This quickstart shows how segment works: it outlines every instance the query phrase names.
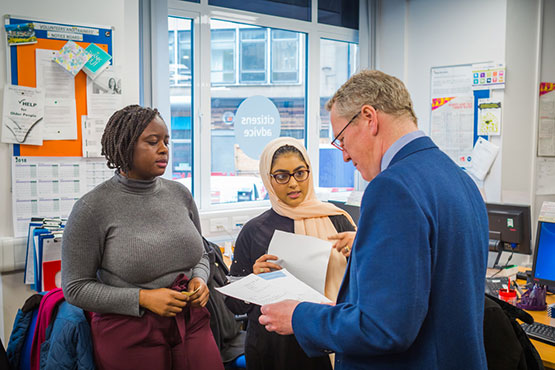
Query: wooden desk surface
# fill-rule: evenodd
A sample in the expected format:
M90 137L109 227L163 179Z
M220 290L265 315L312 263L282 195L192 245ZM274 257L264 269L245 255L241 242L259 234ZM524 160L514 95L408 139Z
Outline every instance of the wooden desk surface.
M531 339L531 341L539 353L541 357L546 368L555 369L555 346L549 345L545 343ZM535 322L555 326L555 319L548 317L546 309L543 311L526 311L534 318ZM547 295L546 301L548 305L555 303L555 295ZM527 282L523 280L517 280L517 284L524 286Z

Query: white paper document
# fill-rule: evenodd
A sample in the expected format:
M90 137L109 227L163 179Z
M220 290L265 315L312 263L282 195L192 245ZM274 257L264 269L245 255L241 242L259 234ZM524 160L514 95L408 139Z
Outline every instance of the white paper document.
M22 86L6 85L4 89L4 98L2 124L2 134L1 141L5 143L36 145L42 145L43 141L42 131L44 114L44 90Z
M289 271L296 277L308 285L322 294L324 294L325 282L327 267L332 249L332 243L318 238L276 230L269 244L268 253L277 256L279 259L275 262Z
M269 304L279 302L288 299L296 300L305 302L322 303L331 303L330 300L295 277L286 269L275 271L258 275L252 274L223 287L215 288L221 293L241 300L259 305Z
M540 221L551 222L555 222L555 202L552 202L544 201L541 208L540 213L538 220Z
M75 84L74 77L51 60L57 51L52 50L36 49L36 65L37 87L42 88L45 92L44 122L43 135L43 140L77 140L77 125L75 91Z
M555 91L550 91L552 92L545 93L540 96L539 108L540 108L539 116L538 139L538 156L555 156Z
M471 65L460 65L456 66L433 67L431 70L431 97L434 98L446 97L467 96L472 94L472 76Z
M122 92L121 79L118 68L110 66L93 81L89 77L87 80L87 110L89 118L99 118L104 119L106 123L110 116L116 111L123 107Z
M480 137L477 141L472 152L471 157L472 165L469 171L471 173L480 180L484 180L492 165L494 161L499 150L499 147L484 139Z
M555 158L538 158L537 165L537 169L536 194L541 195L550 195L555 194Z
M101 139L108 119L100 118L89 118L83 115L82 120L82 141L83 157L103 157L101 154L102 145L101 144Z
M478 135L487 135L491 136L495 135L499 137L501 128L501 102L490 99L479 99L478 102L479 115L478 118Z
M432 107L431 120L431 137L436 144L456 163L467 168L472 165L468 160L473 148L474 132L474 96L458 96L460 97L439 99L441 101L437 105Z
M27 236L30 221L32 217L50 217L67 218L75 202L84 194L102 182L113 176L114 170L107 168L105 159L98 159L75 157L12 157L12 201L14 234L17 238Z

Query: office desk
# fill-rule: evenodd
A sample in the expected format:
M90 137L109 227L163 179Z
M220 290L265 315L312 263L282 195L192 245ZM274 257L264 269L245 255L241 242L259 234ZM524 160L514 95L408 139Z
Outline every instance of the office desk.
M541 357L546 368L555 369L555 347L542 342L537 341L532 339L531 341L539 353ZM535 322L555 326L555 319L547 317L547 311L545 310L543 311L526 311L534 318ZM555 303L555 295L547 295L546 301L548 305ZM523 280L517 280L517 284L524 286L527 282Z

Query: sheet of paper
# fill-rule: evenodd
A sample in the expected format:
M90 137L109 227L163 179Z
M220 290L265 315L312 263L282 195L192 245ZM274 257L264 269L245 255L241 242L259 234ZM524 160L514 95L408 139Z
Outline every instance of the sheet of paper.
M363 191L352 191L349 196L346 202L346 204L350 205L359 206L361 205L362 198L364 193Z
M469 157L473 149L474 129L474 96L460 96L458 97L436 98L432 102L431 125L431 137L436 144L456 163L460 166L470 167Z
M478 99L478 111L479 109L478 118L478 135L497 136L501 135L501 102L490 99Z
M29 223L32 217L50 217L67 218L75 202L84 194L99 184L113 176L114 170L107 168L105 159L96 158L66 157L61 158L45 157L12 157L12 201L14 233L16 237L27 237Z
M555 194L555 158L538 158L537 162L536 193L538 195L550 195Z
M545 88L540 90L539 113L538 142L538 156L555 156L555 91ZM549 83L542 83L542 85L546 85Z
M542 204L542 205L538 219L540 221L555 222L555 202L551 202L545 201Z
M68 73L62 68L55 63L52 59L56 52L52 50L36 49L36 64L37 86L45 91L45 106L43 134L43 140L77 140L77 125L74 76Z
M477 178L483 181L490 169L496 157L499 150L499 147L484 139L480 137L477 140L471 155L472 166L469 168L469 172L473 174Z
M82 123L82 135L83 157L103 157L101 154L102 145L101 144L101 140L107 121L105 118L88 118L83 116L81 121Z
M280 258L275 262L292 273L293 275L319 292L324 294L325 280L329 258L332 248L332 243L318 238L276 230L269 244L268 253Z
M453 66L435 67L431 69L431 98L451 97L472 95L472 72L471 65L460 65L458 66Z
M330 300L295 277L286 268L278 271L257 275L251 274L228 285L216 289L224 294L244 301L260 305L275 303L283 300L290 299L306 302L323 303L330 303Z
M120 68L109 66L93 81L91 78L87 79L87 109L88 117L93 118L102 118L107 122L110 116L116 111L123 107L121 79L120 74Z
M42 145L43 139L42 133L44 113L44 91L40 89L21 86L10 85L6 85L4 89L3 111L2 124L2 134L1 141L7 143L35 145Z

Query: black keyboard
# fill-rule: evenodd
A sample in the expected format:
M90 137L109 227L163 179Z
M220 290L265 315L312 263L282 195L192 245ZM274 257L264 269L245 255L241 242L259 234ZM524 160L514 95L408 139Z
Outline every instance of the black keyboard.
M535 322L536 323L530 324L525 323L521 324L522 327L528 336L533 339L555 346L555 327Z

